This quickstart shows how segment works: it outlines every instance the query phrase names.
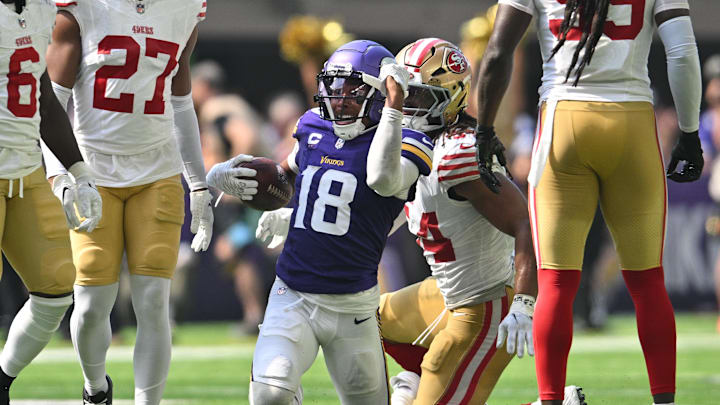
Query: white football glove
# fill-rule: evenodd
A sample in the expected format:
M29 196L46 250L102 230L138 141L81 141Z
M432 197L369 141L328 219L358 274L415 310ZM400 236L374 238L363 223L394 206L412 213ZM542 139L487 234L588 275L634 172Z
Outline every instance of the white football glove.
M102 216L102 199L95 185L95 181L88 167L84 162L80 161L75 163L69 168L69 172L74 180L68 175L64 174L57 176L53 179L53 192L62 203L65 214L68 227L77 231L92 232L97 226Z
M392 77L395 81L402 89L406 98L408 97L408 84L410 77L409 72L402 66L394 62L386 63L381 66L378 78L381 83L381 88L379 88L383 95L387 95L387 91L385 83L387 77Z
M535 298L529 295L521 294L516 294L514 298L508 314L502 321L499 326L497 341L496 347L501 348L507 336L506 350L510 354L514 354L517 347L517 357L522 358L525 352L525 346L527 343L527 351L530 356L534 356L534 351L532 331L532 319L534 311Z
M69 229L74 229L79 226L80 222L75 213L74 203L75 193L75 186L70 176L66 174L54 176L52 184L52 191L62 204L66 219L67 224Z
M408 98L408 83L410 78L410 74L404 67L400 65L392 58L385 58L381 63L381 68L378 77L376 77L363 73L363 81L373 87L380 91L383 95L387 95L387 90L385 82L387 77L392 77L403 90L405 98Z
M191 247L195 252L206 251L212 238L212 232L214 217L211 206L212 196L206 188L205 190L190 191L190 200L191 222L190 230L195 235L191 244Z
M242 167L235 167L241 163L252 161L253 157L250 155L240 154L227 161L216 164L211 168L206 177L209 185L218 189L225 193L239 198L243 200L252 200L257 191L258 183L256 180L247 178L254 178L257 174L256 170Z
M272 236L272 239L268 245L268 248L272 249L283 243L289 231L289 225L292 212L292 208L282 208L272 211L267 211L263 213L259 220L255 235L258 240L265 241L268 237Z

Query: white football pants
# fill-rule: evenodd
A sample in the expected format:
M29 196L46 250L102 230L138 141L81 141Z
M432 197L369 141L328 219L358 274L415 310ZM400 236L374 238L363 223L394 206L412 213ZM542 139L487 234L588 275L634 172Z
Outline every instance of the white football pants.
M329 373L343 405L389 405L389 394L386 364L375 313L339 313L311 303L301 297L281 280L277 278L271 290L265 316L254 352L252 375L252 380L294 392L298 389L302 375L313 363L321 346Z

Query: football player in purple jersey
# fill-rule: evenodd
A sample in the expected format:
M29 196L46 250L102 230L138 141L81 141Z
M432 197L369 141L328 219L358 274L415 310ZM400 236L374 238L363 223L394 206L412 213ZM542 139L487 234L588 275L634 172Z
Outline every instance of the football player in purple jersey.
M393 54L374 41L358 40L343 45L331 55L318 77L318 107L307 111L299 120L293 136L297 141L293 151L281 165L295 183L295 193L291 203L292 207L264 214L278 219L264 223L286 224L289 228L285 245L276 265L277 277L271 291L265 317L254 354L250 395L250 404L292 404L301 402L300 377L313 363L320 346L342 404L389 404L387 373L376 317L379 301L377 269L388 234L419 175L429 174L432 163L432 144L427 136L417 131L402 128L402 106L407 89L408 73L395 62ZM250 199L258 190L252 169L233 167L253 157L238 156L213 168L208 176L211 185L240 198Z

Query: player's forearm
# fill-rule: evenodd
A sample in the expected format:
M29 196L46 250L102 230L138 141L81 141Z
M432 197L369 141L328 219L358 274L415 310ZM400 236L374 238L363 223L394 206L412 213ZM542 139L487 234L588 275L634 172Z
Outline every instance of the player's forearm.
M384 107L382 116L370 146L367 159L367 185L382 196L392 196L399 192L402 185L402 171L401 162L402 140L402 113L395 108Z
M702 89L700 65L697 47L689 16L682 16L668 20L659 26L658 31L666 50L668 78L678 117L679 128L684 132L693 132L698 130Z
M51 41L46 53L47 67L49 75L53 82L57 83L66 88L73 88L79 73L82 55L82 45L79 25L73 15L66 11L61 10L57 13Z
M493 31L487 47L480 62L476 85L478 93L478 125L492 126L494 122L500 102L509 84L513 69L514 53L532 19L532 15L506 4L499 4L497 11Z
M294 185L299 169L295 163L295 159L299 149L299 143L295 142L293 149L289 155L280 163L280 167L282 168L290 183Z
M537 284L537 269L536 262L531 235L530 227L528 222L518 223L515 238L515 255L514 262L516 271L515 282L515 293L530 295L536 298L538 289Z
M482 58L477 78L484 78L476 84L478 96L477 101L477 121L479 125L492 126L494 122L501 101L505 92L508 88L513 68L513 56L512 52L501 52L496 49L492 49L488 48Z
M197 190L206 189L207 185L205 171L200 142L198 121L193 106L191 93L184 96L171 96L171 102L174 113L174 122L175 128L174 132L183 162L184 170L183 172L187 183L191 190Z
M41 138L47 147L52 151L55 156L66 169L79 161L83 160L65 110L57 99L54 93L46 72L41 79L40 114L41 118L40 127L40 132Z

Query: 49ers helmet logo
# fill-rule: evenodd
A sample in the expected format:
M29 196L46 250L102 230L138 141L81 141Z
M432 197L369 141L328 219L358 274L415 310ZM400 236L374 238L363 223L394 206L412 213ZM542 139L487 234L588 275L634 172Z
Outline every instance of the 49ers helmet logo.
M447 56L446 63L449 70L455 73L462 73L466 71L468 66L468 63L465 57L460 53L452 49Z

